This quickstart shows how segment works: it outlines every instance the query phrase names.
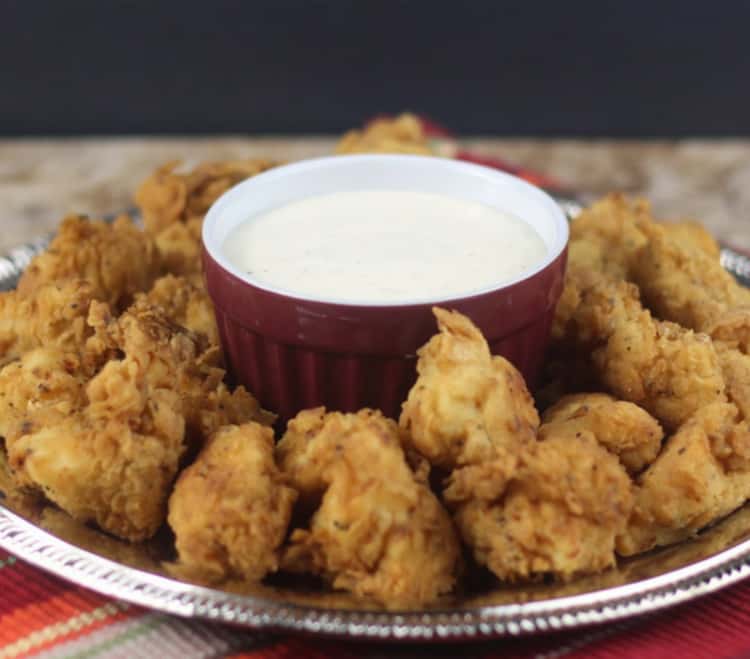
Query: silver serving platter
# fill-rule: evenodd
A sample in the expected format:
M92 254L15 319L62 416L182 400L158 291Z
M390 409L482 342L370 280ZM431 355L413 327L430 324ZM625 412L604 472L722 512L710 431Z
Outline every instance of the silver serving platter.
M487 576L475 583L470 594L452 596L427 609L415 611L389 611L347 595L280 581L267 584L226 583L220 591L172 579L164 566L170 558L168 537L139 545L122 542L76 521L52 506L21 498L3 497L3 479L8 473L0 459L0 547L46 571L113 598L183 617L222 622L253 629L282 630L356 639L403 641L477 640L548 632L619 620L682 603L730 585L750 575L750 503L689 541L621 561L608 572L567 583L542 583L503 586ZM41 239L0 258L0 291L13 288L21 272L49 240ZM722 264L746 285L750 285L750 258L730 249L722 250ZM573 200L563 206L571 216L579 209Z

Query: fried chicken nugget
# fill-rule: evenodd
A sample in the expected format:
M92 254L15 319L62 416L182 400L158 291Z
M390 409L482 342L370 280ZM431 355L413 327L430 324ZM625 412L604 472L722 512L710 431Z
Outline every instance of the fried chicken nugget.
M649 204L643 200L628 201L622 194L610 194L585 209L572 221L564 288L557 305L551 333L553 342L564 341L568 332L568 327L581 301L582 292L601 279L616 281L627 279L634 256L647 240L640 228L643 224L652 222Z
M160 167L140 185L135 195L135 201L142 214L147 232L156 234L170 225L177 222L184 223L192 218L203 217L215 200L230 188L242 181L275 166L274 162L265 159L256 158L203 162L184 174L177 171L180 161L171 161Z
M90 376L78 354L61 350L53 346L46 346L25 352L21 358L5 366L0 372L0 438L11 438L22 434L26 424L26 430L30 429L29 417L33 415L37 419L44 418L45 423L54 423L67 417L79 409L85 399L85 386Z
M239 426L224 426L213 434L193 464L181 473L169 501L168 522L175 534L179 562L169 570L178 576L206 583L215 583L232 577L257 581L278 569L280 547L286 534L297 493L289 487L274 461L274 437L271 429L253 422Z
M682 220L665 222L661 224L668 236L679 243L686 244L701 250L708 256L717 261L719 260L721 250L720 246L716 240L706 229L701 223L691 220Z
M127 540L138 541L151 536L163 522L167 495L185 447L185 421L182 398L174 386L178 371L196 358L198 347L187 333L181 333L156 313L126 312L121 319L110 321L122 327L123 337L117 347L124 356L109 360L86 385L84 399L62 419L50 420L48 414L35 414L33 410L25 417L20 432L5 437L11 466L22 480L43 490L46 496L76 519L95 522L103 529ZM107 304L92 303L91 317L106 316Z
M417 477L407 464L396 423L371 410L362 410L355 414L325 413L324 407L301 412L289 422L287 431L277 448L279 464L303 499L314 502L323 497L307 528L294 530L283 556L283 567L296 572L311 572L323 576L336 589L347 590L358 596L371 598L391 609L423 607L454 588L460 567L461 548L451 520L425 482Z
M169 381L171 388L179 394L182 412L187 425L187 443L193 447L200 447L213 432L222 426L256 421L265 425L271 425L277 417L261 408L256 399L241 386L232 391L223 382L225 371L216 365L221 362L218 347L209 347L204 337L186 329L167 316L160 307L151 305L146 298L139 298L119 319L112 316L105 305L93 304L88 321L96 332L87 343L88 355L112 355L122 351L136 356L147 355L163 343L171 344L176 350L174 359L166 361L164 367L154 371L164 382Z
M352 130L347 132L338 143L335 150L336 154L370 153L405 153L421 155L432 155L432 151L429 146L428 141L419 118L412 114L404 113L394 118L383 118L372 121L362 130Z
M670 437L658 458L638 479L633 513L624 532L617 538L617 550L620 555L628 556L682 540L693 535L712 522L728 514L743 504L750 496L750 430L746 421L740 421L737 408L732 404L716 403L702 408Z
M263 159L211 161L202 163L186 173L177 172L179 161L172 161L159 168L141 184L135 195L135 201L143 216L146 231L154 237L163 261L166 272L177 274L189 274L201 271L201 233L203 217L215 200L230 188L242 181L275 166L274 162Z
M543 441L533 443L521 450L518 467L502 496L495 500L476 498L458 504L455 510L455 519L464 540L471 548L478 563L487 567L501 580L513 581L550 574L564 581L582 573L597 573L615 564L615 537L624 530L632 507L632 483L616 457L600 446L591 432L557 435L551 430Z
M94 293L92 286L83 280L72 279L61 283L44 284L27 294L16 291L0 292L0 366L19 357L25 352L41 346L53 346L62 351L81 351L90 333L86 318Z
M587 431L593 435L598 443L617 456L628 472L632 474L640 471L654 460L659 452L664 434L660 425L651 415L633 403L618 400L608 395L600 393L585 393L565 396L543 414L539 436L541 440L554 436L571 436Z
M171 275L167 275L157 280L149 291L138 296L149 304L158 308L173 322L205 338L210 346L219 346L219 337L213 305L200 277L179 277Z
M41 353L33 352L20 362L24 386L18 389L27 399L22 420L11 420L11 432L4 436L10 464L21 483L41 489L47 497L76 519L96 522L102 529L127 540L139 541L151 536L164 521L167 497L181 458L191 438L186 432L192 424L196 437L239 411L232 406L224 410L219 403L231 395L221 382L222 371L202 364L203 342L197 336L167 320L159 310L140 301L116 318L105 303L92 302L88 322L95 332L87 342L81 366L84 370L91 364L103 364L89 380L86 372L84 395L68 400L65 395L54 399L56 390L75 392L81 385L75 372L65 379L66 360L50 361L54 378L35 362ZM59 387L49 387L53 400L38 405L32 394L35 380L38 388L59 382ZM253 404L241 414L253 417L259 409L256 402L246 394Z
M121 216L112 224L79 216L67 216L60 225L57 234L46 251L37 256L22 275L17 288L18 295L24 297L32 294L46 284L84 279L91 287L91 295L94 299L106 302L114 309L121 310L131 302L135 293L149 289L161 270L161 263L153 240L135 226L127 216Z
M691 249L697 249L717 262L720 249L713 237L698 223L688 220L677 222L656 222L652 214L649 202L644 199L629 199L621 193L611 193L586 208L572 221L570 229L570 245L574 263L616 279L629 279L632 262L647 244L653 227L669 235L671 239Z
M191 275L202 272L202 264L201 257L203 216L188 218L185 222L173 222L154 235L154 240L161 256L165 272L180 275Z
M153 535L164 520L166 497L183 451L184 420L180 413L179 395L169 390L144 390L127 367L111 362L87 387L88 405L81 411L56 424L41 423L33 426L30 432L8 440L8 454L14 471L22 474L28 483L40 488L45 495L73 517L82 521L94 521L104 530L126 540L141 541ZM121 406L116 414L112 408L114 404Z
M654 416L669 430L676 429L699 409L713 402L726 402L725 385L719 360L710 338L704 334L695 333L672 323L656 321L640 302L637 288L630 283L601 280L582 292L580 302L568 326L573 328L570 336L580 350L591 351L593 365L605 387L617 397L641 406Z
M571 247L575 242L580 253L577 263L615 279L626 279L634 256L646 242L646 238L642 230L642 226L653 222L649 203L642 199L630 200L620 193L613 193L604 197L585 209L571 222L570 231Z
M719 245L699 223L690 221L658 223L653 219L648 202L642 199L628 200L623 194L613 193L596 202L582 212L571 224L571 233L568 252L568 265L564 290L558 304L552 332L553 340L561 340L565 335L565 329L580 300L580 290L593 283L595 278L604 278L612 280L630 280L633 276L632 271L638 272L641 251L646 249L651 231L662 232L689 250L700 250L706 258L718 261Z
M486 340L469 319L459 313L433 308L440 332L418 351L418 378L403 406L399 424L404 431L406 444L427 459L430 464L453 471L451 487L456 497L461 490L468 496L477 496L484 484L492 489L484 494L491 498L495 495L498 469L509 476L513 472L520 447L535 440L539 417L521 374L504 358L491 355ZM492 472L490 480L483 479L480 475L487 470Z
M638 253L638 257L632 271L633 279L638 285L645 302L660 318L676 322L693 330L708 332L724 314L740 307L750 307L750 290L738 284L732 275L723 268L718 260L693 244L676 239L662 226L655 225L644 229L649 240Z

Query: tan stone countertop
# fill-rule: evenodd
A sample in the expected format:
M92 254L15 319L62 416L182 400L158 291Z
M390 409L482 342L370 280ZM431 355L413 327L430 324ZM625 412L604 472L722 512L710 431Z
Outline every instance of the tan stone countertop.
M94 216L122 211L132 206L132 195L137 186L159 163L178 158L189 164L208 159L263 156L281 160L293 160L331 153L335 138L326 137L203 137L181 138L133 137L122 138L18 139L0 140L0 253L53 229L65 212L85 213ZM587 199L616 189L650 198L658 217L692 217L703 221L721 240L750 249L750 140L610 141L557 140L477 138L462 142L466 147L557 178Z

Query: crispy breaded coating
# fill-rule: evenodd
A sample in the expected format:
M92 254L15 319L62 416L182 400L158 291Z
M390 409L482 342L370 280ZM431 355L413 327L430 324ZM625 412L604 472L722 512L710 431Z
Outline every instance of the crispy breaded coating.
M469 545L477 562L487 567L502 580L512 581L550 574L564 581L582 573L597 573L615 564L615 537L624 530L632 505L632 483L616 457L599 445L590 432L584 431L577 435L557 435L550 431L545 440L525 447L519 457L518 467L503 496L493 501L477 498L459 504L455 510L455 519L464 540Z
M184 223L193 218L202 218L216 199L230 188L242 181L275 166L274 162L265 159L255 158L232 160L203 162L190 171L183 173L178 172L179 161L172 161L160 167L140 185L135 195L135 201L143 216L147 232L157 234L170 225L179 222Z
M504 358L491 355L486 340L469 319L459 313L433 308L440 330L419 352L417 368L419 376L403 406L399 424L405 433L405 442L434 465L450 470L462 467L461 472L454 472L452 484L456 497L459 490L470 485L474 496L484 480L478 475L492 462L493 477L487 483L497 484L496 469L505 469L509 475L513 470L520 447L534 440L539 423L538 414L521 374Z
M647 241L641 227L652 222L649 203L640 199L631 201L621 194L614 193L606 196L581 212L571 223L568 257L564 288L557 306L551 334L553 341L564 341L569 331L569 325L581 300L582 291L603 279L616 281L628 279L632 258Z
M575 329L570 334L580 350L591 351L592 361L602 383L615 396L643 407L660 421L668 431L676 429L694 413L709 403L726 401L724 380L716 352L710 338L704 334L698 334L674 324L654 320L649 312L641 306L637 289L631 284L623 282L599 281L583 292L580 303L569 325Z
M716 344L721 344L727 348L732 348L746 354L750 354L750 307L738 307L721 314L719 318L708 326L707 332Z
M718 341L714 341L726 388L728 400L737 406L743 418L750 419L750 355L744 353L728 344Z
M658 458L638 479L634 509L626 530L617 538L617 550L620 555L628 556L690 537L712 522L730 513L750 498L750 430L746 421L741 421L736 406L724 403L716 403L702 408L670 437Z
M577 310L581 303L583 292L592 286L601 279L610 279L608 275L601 272L601 265L596 258L591 258L591 243L581 240L570 242L568 246L568 259L564 282L563 290L557 304L551 330L551 339L553 346L573 344L577 341L577 327L571 324ZM599 248L594 248L597 255ZM568 355L570 350L563 350Z
M241 410L221 380L223 371L203 363L204 340L168 320L159 310L140 300L119 317L112 315L107 304L96 302L91 303L88 322L93 331L80 365L72 373L68 357L49 356L43 349L29 354L18 366L20 401L25 405L22 419L11 419L10 430L5 438L10 464L20 483L37 487L51 500L79 521L95 521L102 529L127 540L138 541L151 536L163 522L167 497L181 457L189 444L200 445L205 435L235 415L251 417L262 413L253 398L242 392L236 402L250 402L249 408ZM2 372L13 378L13 363ZM32 392L50 390L46 398ZM77 371L85 370L84 386Z
M13 469L24 477L25 481L41 489L47 497L76 519L95 522L103 529L125 540L140 541L152 536L163 522L165 501L183 449L184 420L180 413L179 395L166 389L143 391L140 382L116 362L110 362L100 375L93 379L87 389L89 404L80 412L56 424L41 423L30 432L8 441L8 452ZM124 406L113 413L112 403ZM118 397L111 396L114 389Z
M169 320L205 338L210 346L219 346L219 337L213 305L201 279L197 277L178 277L171 275L167 275L157 280L149 291L139 296L149 304L160 309Z
M649 203L641 199L629 200L624 196L616 193L608 195L582 211L571 224L571 234L568 250L568 265L564 290L559 300L552 332L553 341L564 339L567 325L580 301L580 290L589 286L597 279L603 278L616 281L633 279L642 267L640 263L641 251L645 250L653 232L662 233L688 250L700 250L706 259L712 259L718 263L719 247L717 243L699 223L691 221L656 223L651 215ZM678 320L666 316L665 320Z
M617 279L626 279L634 254L647 242L642 230L643 225L653 223L649 203L642 199L630 200L621 194L613 193L604 197L585 209L570 223L570 245L583 241L579 264Z
M85 321L95 291L85 280L72 280L42 285L26 294L16 291L0 292L0 365L19 357L27 351L41 346L54 347L61 351L80 351L91 332Z
M178 576L209 584L233 577L257 581L278 569L280 547L286 534L297 493L289 487L274 461L274 438L272 429L255 423L248 423L240 426L224 426L212 435L194 462L180 474L169 502L168 522L175 534L178 563L169 569Z
M478 329L463 315L436 309L440 332L419 351L418 379L404 405L401 423L406 443L433 464L452 471L444 484L443 498L452 510L464 540L477 560L503 579L515 580L549 573L564 580L582 572L598 572L614 563L614 538L624 527L631 506L630 480L617 458L598 444L593 432L597 424L568 420L576 416L571 409L556 411L563 419L539 430L545 441L537 442L538 415L519 373L503 359L491 357L487 344ZM604 440L615 441L600 428Z
M335 150L337 154L370 153L402 153L424 155L433 155L419 118L412 114L404 113L394 118L383 118L372 121L362 130L353 130L346 132L337 145Z
M178 275L192 275L202 272L202 262L201 257L203 216L188 218L185 222L173 222L153 236L161 257L164 271Z
M633 403L618 400L608 395L599 393L584 393L565 396L543 414L539 436L542 440L555 436L574 436L584 432L590 432L599 444L618 457L623 465L629 473L637 473L652 462L658 454L664 434L658 422L644 410Z
M179 395L187 431L187 441L190 446L199 446L218 428L225 425L239 425L253 420L266 425L273 423L275 416L261 408L256 399L241 386L231 391L223 381L225 372L220 366L221 360L218 348L208 346L205 337L189 331L164 314L163 310L140 297L120 318L114 318L104 305L93 304L88 322L96 332L87 344L89 355L122 351L135 355L143 355L152 351L154 342L166 342L183 354L158 371L160 376L169 379L171 386Z
M682 220L665 222L661 224L668 236L679 243L690 245L693 248L697 248L701 250L707 255L717 261L719 260L721 248L717 241L706 229L701 223L693 220Z
M11 438L31 429L33 416L37 425L41 423L56 423L78 410L85 399L85 386L90 376L79 356L73 352L65 352L53 346L47 346L28 351L19 359L0 369L0 437Z
M633 280L638 284L645 303L662 319L673 321L697 331L708 331L724 314L740 307L750 307L750 290L738 284L732 275L723 268L718 260L694 245L674 238L663 226L654 225L645 229L648 241L639 252L632 271Z
M396 423L373 410L362 410L355 414L325 413L324 407L302 412L289 422L287 431L277 448L279 465L307 503L320 501L307 529L294 529L283 557L283 568L298 572L310 572L321 575L336 589L347 590L358 596L370 598L392 609L421 607L436 601L439 596L453 589L460 566L460 546L451 520L425 482L416 476L407 463Z
M135 201L141 212L147 233L152 235L160 252L165 272L181 275L201 273L201 234L203 218L211 205L227 190L240 182L266 170L278 164L265 159L256 158L205 162L184 173L178 172L180 161L172 161L159 168L141 184L135 195Z
M92 325L98 313L121 330L117 347L123 357L110 359L86 385L84 398L66 417L50 423L49 416L30 412L21 423L21 432L5 437L10 464L23 480L42 489L48 498L80 521L95 521L101 528L122 538L134 541L145 539L155 532L164 519L166 498L185 446L185 419L182 399L175 387L175 381L181 369L197 358L198 345L188 334L180 332L156 313L126 312L118 321L106 315L107 305L94 302L91 309Z
M262 408L256 398L241 385L231 389L223 382L225 370L203 362L205 355L187 369L184 376L178 383L177 387L182 399L187 426L188 442L191 446L201 446L209 436L222 426L243 424L253 421L263 425L272 425L276 420L276 415Z
M29 296L46 284L59 284L71 280L85 280L91 288L91 295L94 299L106 302L119 311L129 304L136 293L148 289L161 272L161 264L155 244L151 238L135 226L127 216L121 216L113 224L71 215L61 222L57 234L46 251L35 257L20 279L17 290L20 296Z

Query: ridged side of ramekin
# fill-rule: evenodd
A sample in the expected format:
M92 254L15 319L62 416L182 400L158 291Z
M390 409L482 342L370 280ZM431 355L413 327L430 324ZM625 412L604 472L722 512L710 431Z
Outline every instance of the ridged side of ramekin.
M392 418L398 418L402 404L416 379L416 357L412 355L399 357L391 356L337 353L281 343L243 326L218 308L217 317L222 341L235 380L253 392L265 407L277 413L283 423L302 409L325 405L328 409L348 412L367 407L379 409ZM531 387L541 368L544 350L555 309L549 309L526 327L489 344L493 354L503 355L519 369Z
M230 358L231 372L237 382L244 385L259 399L263 406L277 413L282 421L286 421L302 409L323 405L332 410L355 411L363 407L378 408L391 417L397 416L403 401L416 376L416 357L405 358L335 353L280 343L244 327L222 312L216 311L223 345Z

